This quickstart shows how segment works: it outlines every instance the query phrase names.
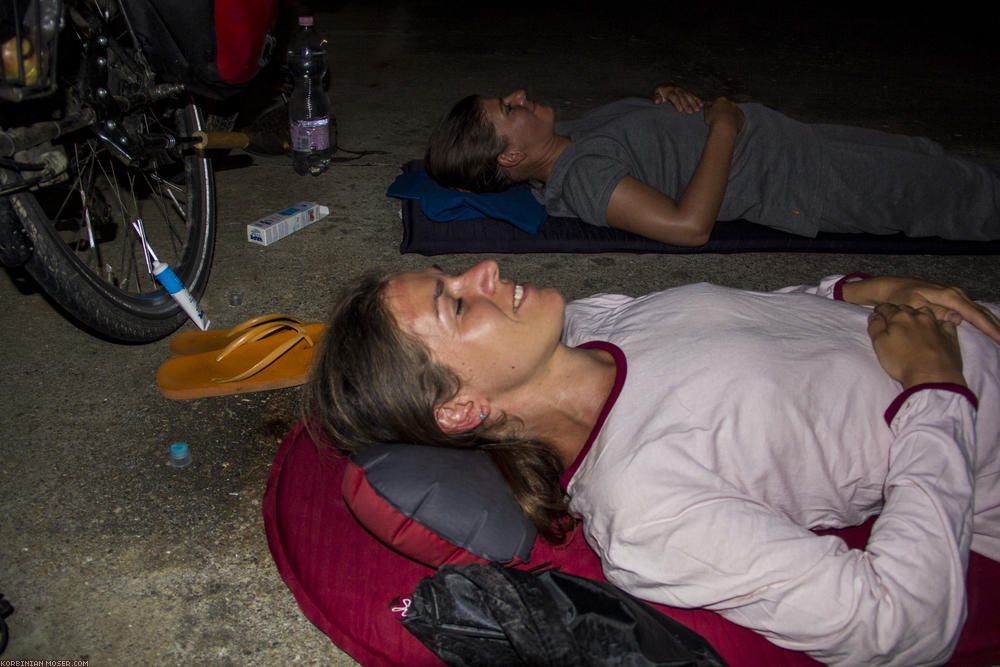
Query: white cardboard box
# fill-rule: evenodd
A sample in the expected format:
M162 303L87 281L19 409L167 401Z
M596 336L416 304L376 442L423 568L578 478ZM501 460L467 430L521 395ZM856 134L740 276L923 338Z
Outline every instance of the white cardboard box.
M267 246L329 215L329 208L314 202L306 202L298 203L288 208L267 216L247 226L247 237L249 242Z

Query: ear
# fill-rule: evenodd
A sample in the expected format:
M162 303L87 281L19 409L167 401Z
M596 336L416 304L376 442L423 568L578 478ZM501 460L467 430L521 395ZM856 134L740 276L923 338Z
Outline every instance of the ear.
M521 163L526 157L524 152L514 148L509 147L497 156L497 161L500 166L509 169L514 167Z
M447 434L452 434L464 432L471 430L477 426L483 421L479 416L484 410L478 407L474 400L454 399L436 406L434 414L436 421L440 429Z

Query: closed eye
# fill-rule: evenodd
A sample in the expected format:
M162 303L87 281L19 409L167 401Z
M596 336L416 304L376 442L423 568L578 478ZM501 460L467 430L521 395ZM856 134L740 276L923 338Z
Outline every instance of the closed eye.
M463 309L463 299L459 297L456 301L456 316L460 315Z

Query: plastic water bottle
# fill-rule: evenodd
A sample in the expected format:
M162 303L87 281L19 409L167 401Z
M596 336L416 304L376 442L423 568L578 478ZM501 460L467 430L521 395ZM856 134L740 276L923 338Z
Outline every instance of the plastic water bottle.
M293 80L293 90L288 103L290 127L290 138L295 171L301 175L310 174L316 177L327 169L331 160L330 119L329 103L322 88L322 80L326 70L326 41L321 38L313 27L313 16L302 16L298 18L299 28L289 45L287 53L287 65Z

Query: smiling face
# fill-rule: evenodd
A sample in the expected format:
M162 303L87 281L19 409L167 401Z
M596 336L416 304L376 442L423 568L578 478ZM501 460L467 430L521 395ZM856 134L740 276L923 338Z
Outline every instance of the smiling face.
M563 322L564 300L557 290L499 278L499 268L495 262L485 261L458 276L448 275L437 269L397 274L386 284L385 304L403 330L419 338L429 349L434 360L447 366L460 377L463 392L487 401L494 400L505 392L524 386L545 365L559 345Z
M505 138L508 148L527 152L549 142L554 134L554 112L553 107L528 100L524 90L518 90L502 98L480 98L484 115L492 124L497 135Z

